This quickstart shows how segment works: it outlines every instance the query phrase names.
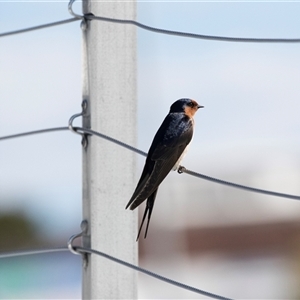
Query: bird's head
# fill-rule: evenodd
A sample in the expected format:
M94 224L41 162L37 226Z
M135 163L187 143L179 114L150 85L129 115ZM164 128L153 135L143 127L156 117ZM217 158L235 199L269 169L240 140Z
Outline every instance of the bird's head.
M196 101L188 98L184 98L176 101L171 105L170 109L170 113L182 112L186 114L189 117L193 117L199 108L203 108L204 106L199 105Z

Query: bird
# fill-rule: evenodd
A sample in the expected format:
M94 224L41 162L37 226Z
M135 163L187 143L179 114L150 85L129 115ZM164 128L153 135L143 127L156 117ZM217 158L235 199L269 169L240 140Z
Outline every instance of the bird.
M148 215L148 218L144 238L146 238L153 208L158 189L159 186L171 170L178 170L180 162L185 154L188 147L192 139L194 127L194 121L193 117L199 108L203 108L205 106L200 105L194 100L187 98L183 98L174 102L171 106L168 114L165 118L154 137L148 152L143 170L133 194L125 208L126 210L129 206L132 211L147 199L145 210L138 233L136 241L138 241L146 216Z

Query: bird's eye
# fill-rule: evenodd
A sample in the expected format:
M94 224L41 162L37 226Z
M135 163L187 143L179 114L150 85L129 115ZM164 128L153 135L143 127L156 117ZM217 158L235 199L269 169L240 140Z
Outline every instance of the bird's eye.
M187 105L191 107L194 107L194 103L193 102L189 102Z

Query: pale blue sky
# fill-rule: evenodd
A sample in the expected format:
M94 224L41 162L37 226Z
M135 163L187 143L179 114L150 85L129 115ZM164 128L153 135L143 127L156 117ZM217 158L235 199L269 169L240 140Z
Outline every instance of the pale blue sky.
M182 97L192 97L205 106L196 116L196 130L193 142L183 164L187 167L205 174L256 186L262 188L300 195L299 183L300 167L299 115L300 105L299 97L300 69L299 44L254 44L207 41L162 35L138 29L138 146L143 150L147 150L158 127L174 101ZM81 36L79 22L13 36L1 38L0 55L0 136L49 127L66 126L70 116L80 110L81 96ZM80 138L68 132L60 132L0 142L0 189L1 211L17 208L35 216L49 229L65 228L70 233L79 225L81 218L81 153ZM218 35L244 37L300 38L300 2L199 2L190 3L184 2L139 2L137 20L151 26L210 35ZM0 2L0 27L3 32L69 18L66 1L47 2L8 2ZM254 206L252 212L260 211L263 218L265 212L273 211L275 216L292 217L299 212L300 203L289 200L249 196L240 192L239 197L250 197L252 202L241 208L240 214L246 213L248 206ZM230 210L232 203L222 201L220 186L209 186L217 192L212 198L190 203L189 207L199 208L208 202L215 203L218 218L235 218L225 211ZM183 175L172 174L166 182L174 185L184 181L187 190L204 183ZM160 214L167 214L166 210L156 208L153 224L158 223ZM159 194L158 199L169 193L167 183ZM169 201L156 201L166 209ZM80 13L80 3L75 3L74 10Z

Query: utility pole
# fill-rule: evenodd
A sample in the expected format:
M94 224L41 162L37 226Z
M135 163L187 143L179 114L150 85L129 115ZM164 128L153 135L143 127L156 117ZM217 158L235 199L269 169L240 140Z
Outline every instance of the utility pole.
M83 31L83 97L88 103L87 112L83 119L83 127L90 128L125 142L132 145L136 145L136 30L135 26L91 20ZM88 235L83 238L83 245L106 253L137 265L137 245L135 241L137 230L137 212L125 211L125 207L132 193L136 183L135 171L136 165L136 154L119 146L96 137L88 137L88 145L83 151L83 219L88 220ZM83 263L83 299L137 299L137 272L95 255L88 255L87 264ZM83 10L84 14L92 13L96 16L124 19L135 19L136 13L136 1L101 1L83 0Z

